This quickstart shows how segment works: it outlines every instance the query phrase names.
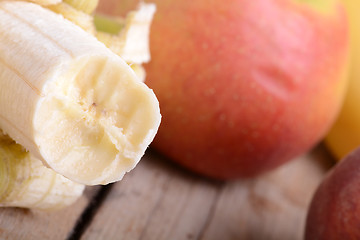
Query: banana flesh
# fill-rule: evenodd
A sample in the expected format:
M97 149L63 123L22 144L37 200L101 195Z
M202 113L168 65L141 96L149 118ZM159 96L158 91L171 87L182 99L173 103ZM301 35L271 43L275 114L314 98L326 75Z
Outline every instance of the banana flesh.
M148 38L150 30L150 25L156 10L156 5L154 4L145 3L141 2L136 10L131 12L127 15L126 20L125 27L119 35L124 38L124 45L122 51L119 55L126 61L135 63L139 64L150 61L150 56L149 43Z
M61 2L61 3L53 5L48 6L49 9L56 13L60 14L65 18L69 20L79 26L86 31L93 35L96 33L95 29L93 16L86 13L82 11L77 9L71 5L65 2Z
M132 69L118 56L102 44L94 37L63 17L35 4L24 2L0 1L0 128L35 157L60 174L76 182L88 185L105 184L120 180L124 174L134 168L155 136L160 123L159 104L154 94L145 84L141 83Z
M63 1L61 0L26 0L37 4L46 6L47 5L57 4ZM19 0L12 0L15 1L21 1Z
M146 71L144 67L140 64L130 64L130 66L134 71L141 82L145 82L146 76Z
M63 0L63 2L64 2L85 13L89 14L93 13L96 8L98 4L99 0Z
M30 153L25 151L22 147L0 132L0 207L24 207L45 210L54 210L62 208L71 204L77 200L81 196L85 186L69 180L50 169L45 167L40 160L33 157Z
M124 27L120 30L118 34L113 34L102 31L97 32L97 36L99 40L105 43L111 50L119 55L126 61L130 63L140 64L145 63L150 61L149 37L150 27L154 14L156 10L156 5L147 3L140 3L137 9L128 13L124 21L123 25ZM103 27L104 24L106 24L105 17L99 16L95 18L95 25ZM121 25L116 18L114 20L114 26ZM101 20L102 24L96 22Z

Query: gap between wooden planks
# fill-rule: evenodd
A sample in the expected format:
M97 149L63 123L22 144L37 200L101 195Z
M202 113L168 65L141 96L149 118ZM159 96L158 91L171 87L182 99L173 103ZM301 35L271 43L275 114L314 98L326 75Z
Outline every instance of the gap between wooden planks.
M153 152L149 152L135 170L114 186L87 229L80 239L142 239L146 240L187 239L213 240L218 239L230 240L235 239L274 239L278 240L287 239L302 239L306 213L307 208L313 193L326 172L333 163L324 146L319 146L309 153L295 159L291 162L272 172L253 180L232 181L224 183L210 181L182 170L178 167L168 163L160 156Z
M0 208L0 239L22 240L54 239L66 239L73 228L82 212L96 193L100 190L100 187L92 187L86 189L84 193L78 201L72 206L56 212L49 212L32 210L17 208Z
M146 240L185 239L213 240L218 239L230 240L235 239L295 239L302 239L306 210L313 192L330 166L332 160L324 147L320 145L308 154L300 157L272 172L251 180L223 182L211 181L192 174L169 162L158 154L149 150L137 167L131 172L126 175L122 181L115 184L102 187L89 187L79 201L70 207L55 213L50 213L10 208L0 210L0 239L120 239L129 240L142 239Z

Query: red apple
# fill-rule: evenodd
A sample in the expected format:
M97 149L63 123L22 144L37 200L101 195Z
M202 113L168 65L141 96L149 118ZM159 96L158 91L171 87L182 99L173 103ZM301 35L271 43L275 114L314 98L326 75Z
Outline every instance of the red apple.
M344 159L331 170L318 188L313 198L309 209L306 223L305 238L307 240L356 240L360 239L360 147Z
M146 82L155 92L159 100L163 119L158 133L152 146L168 156L175 161L195 171L208 176L224 179L253 176L276 167L313 147L325 134L336 117L344 95L348 44L347 21L343 8L337 1L263 0L196 0L192 1L176 0L150 0L157 4L157 11L151 28L150 43L152 59L146 66L147 76ZM115 1L108 0L101 2L99 10L112 14L120 13L135 1L126 0Z

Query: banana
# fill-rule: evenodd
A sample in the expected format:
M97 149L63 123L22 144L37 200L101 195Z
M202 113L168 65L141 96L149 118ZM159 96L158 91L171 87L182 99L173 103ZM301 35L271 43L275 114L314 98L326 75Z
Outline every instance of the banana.
M137 8L137 9L128 13L123 23L117 19L110 20L112 19L97 14L94 19L96 28L99 30L96 34L97 38L101 41L113 51L122 57L126 62L138 64L146 63L150 61L149 37L150 27L156 8L155 4L144 3L142 1Z
M140 64L130 64L131 67L134 71L141 82L145 82L146 76L146 71L144 67Z
M126 61L130 61L138 64L145 63L150 61L149 38L150 27L154 14L156 10L156 5L154 4L145 3L141 2L136 10L131 12L127 14L125 21L125 27L120 33L120 37L124 36L124 45L122 51L119 55Z
M27 1L35 3L37 4L46 6L48 5L57 4L63 1L61 0L29 0ZM12 0L15 1L21 1L19 0Z
M90 15L82 11L81 11L70 5L65 2L61 2L61 3L48 6L46 7L56 13L60 14L65 18L69 20L79 26L84 30L88 32L93 35L96 33L95 28L93 16Z
M89 14L93 13L96 8L98 4L99 0L62 0L66 3L83 12Z
M56 210L72 204L81 196L85 186L71 181L49 169L44 166L40 160L33 157L30 153L25 151L22 147L0 132L0 207L20 207L33 208L43 210Z
M0 1L0 128L13 139L46 165L67 178L76 182L88 185L105 184L120 180L124 174L134 168L155 136L161 120L159 104L152 90L139 80L129 65L94 37L60 15L33 3L8 1Z
M106 33L113 35L115 35L119 34L122 29L124 29L125 25L125 18L117 16L116 17L112 16L103 15L102 13L96 13L94 16L94 24L96 28L99 32Z

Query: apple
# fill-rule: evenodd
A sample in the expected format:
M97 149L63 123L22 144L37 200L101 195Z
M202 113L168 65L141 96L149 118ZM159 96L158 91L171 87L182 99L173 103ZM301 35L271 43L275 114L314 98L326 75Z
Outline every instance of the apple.
M350 27L350 56L351 54L350 62L349 85L341 112L338 118L326 138L325 141L328 147L338 160L342 159L347 154L360 145L360 48L359 44L360 38L360 17L359 12L360 8L359 1L355 0L344 0L345 6L348 12Z
M163 118L162 123L152 146L175 161L194 171L213 178L224 179L251 177L272 169L307 151L323 138L337 115L343 99L346 83L348 40L347 18L343 8L338 1L262 0L253 1L245 0L230 1L206 0L187 1L179 0L151 0L158 6L150 32L150 45L152 60L145 66L147 74L146 82L158 97ZM127 10L135 2L130 0L109 0L100 2L99 12L115 15Z
M324 179L316 191L311 202L306 221L305 236L305 240L341 240L360 239L360 147L347 156L330 171Z

